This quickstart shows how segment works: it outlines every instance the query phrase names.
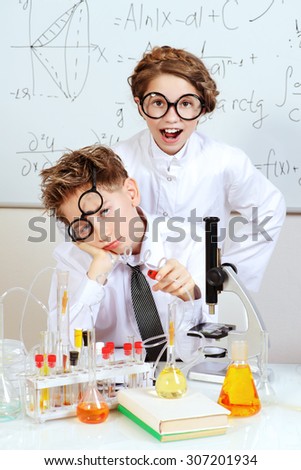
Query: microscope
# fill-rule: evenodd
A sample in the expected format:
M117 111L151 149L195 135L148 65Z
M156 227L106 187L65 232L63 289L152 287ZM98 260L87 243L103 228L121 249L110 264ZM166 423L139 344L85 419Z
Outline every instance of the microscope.
M205 359L201 362L190 369L188 375L189 379L221 383L223 382L230 359L228 355L229 345L229 332L231 337L237 332L247 341L249 354L249 358L254 358L258 361L262 352L262 334L266 331L262 320L256 306L237 276L237 271L235 266L229 263L221 264L220 259L220 251L218 247L218 217L205 217L205 258L206 280L206 302L210 314L214 315L216 307L218 303L218 296L223 292L231 292L237 295L245 311L241 313L246 316L245 321L246 328L238 332L235 324L226 324L210 322L199 324L189 330L188 336L196 336L207 339L206 344L203 351Z

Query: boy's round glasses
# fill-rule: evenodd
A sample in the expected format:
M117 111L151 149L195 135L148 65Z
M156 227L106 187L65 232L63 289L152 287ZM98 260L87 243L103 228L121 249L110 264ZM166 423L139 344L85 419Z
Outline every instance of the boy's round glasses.
M86 217L94 214L98 212L102 208L103 204L103 198L101 194L97 191L96 186L96 170L97 169L93 168L92 173L92 187L81 195L78 201L78 207L81 213L81 216L72 221L68 228L68 233L71 238L74 242L78 241L82 241L88 238L92 234L94 229L92 223Z
M145 115L153 119L159 119L163 117L173 105L176 112L181 119L187 120L191 120L195 119L201 115L203 108L203 103L200 97L194 94L187 94L183 95L175 102L169 102L165 96L161 93L151 92L146 95L140 100L140 104Z

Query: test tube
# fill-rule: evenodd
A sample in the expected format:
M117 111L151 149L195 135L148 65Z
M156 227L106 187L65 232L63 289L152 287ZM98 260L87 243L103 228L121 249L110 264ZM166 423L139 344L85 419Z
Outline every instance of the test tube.
M80 368L81 362L82 349L83 341L83 333L82 329L74 329L74 347L76 351L78 351L79 354L78 359L78 368Z
M92 337L92 333L91 330L83 330L82 333L82 342L83 342L81 358L81 367L85 369L88 369L89 365L89 358L91 341Z
M124 343L123 347L124 351L125 361L128 365L133 365L133 348L132 343ZM128 374L128 375L124 377L124 382L126 387L132 388L137 386L137 374Z
M109 343L109 346L105 345L102 349L102 363L105 369L111 369L112 367L111 356L112 352L111 346ZM115 396L115 383L109 378L107 379L102 381L102 385L103 393L106 397L111 398L109 397Z
M97 342L95 343L96 361L96 365L97 367L101 367L103 365L102 360L102 348L104 347L104 343L102 342Z
M54 407L57 406L57 401L60 400L59 387L51 387L49 390L49 401L50 409L56 408ZM56 355L54 354L48 354L47 358L48 370L50 378L55 378L56 374Z
M48 388L44 388L40 390L37 390L36 399L36 405L41 408L39 409L42 411L49 409L49 390ZM46 365L47 369L45 369L45 365L44 354L36 354L35 357L35 361L37 376L41 379L43 378L42 377L46 375L45 370L48 370L48 365Z
M74 384L68 386L69 388L68 392L70 400L70 404L73 404L78 403L82 395L81 384L74 383ZM72 350L70 351L69 351L70 373L74 375L75 374L77 373L78 369L79 352L76 350Z
M53 377L56 375L56 355L54 354L48 354L47 358L49 373L50 376Z
M136 341L134 344L134 359L138 364L142 364L144 362L143 357L143 345L142 341Z
M134 359L135 363L139 364L143 364L144 363L143 356L143 345L142 341L136 341L134 344ZM137 379L136 386L138 387L142 387L144 382L145 380L146 382L146 377L144 373L140 373L138 374L137 375Z
M110 365L110 348L106 346L105 345L102 349L102 364L103 364L105 368L111 368Z
M70 337L69 334L69 300L68 289L69 271L57 271L57 311L58 349L57 364L58 368L61 372L65 372L68 370L69 352Z
M110 353L109 360L112 365L115 361L115 343L111 341L112 342L106 342L105 346L109 348Z
M44 365L44 355L42 354L36 354L35 357L36 374L39 378L43 375L42 373L42 369Z
M126 342L128 343L124 343L123 347L125 359L125 362L132 362L133 360L133 348L132 343Z

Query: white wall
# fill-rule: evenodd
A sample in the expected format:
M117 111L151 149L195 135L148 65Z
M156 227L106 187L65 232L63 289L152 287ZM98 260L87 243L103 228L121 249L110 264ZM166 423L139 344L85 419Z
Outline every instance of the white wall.
M277 246L266 272L260 292L253 296L269 332L271 341L270 362L289 363L301 363L301 301L300 297L301 277L300 273L301 257L300 237L301 229L301 215L288 215ZM48 217L39 209L22 209L10 208L0 209L1 227L0 259L1 263L0 294L10 288L17 286L28 288L32 282L36 274L48 266L54 266L51 256L55 243L53 230L50 229ZM26 296L23 292L12 292L4 299L5 337L19 337L20 316ZM25 314L24 342L28 348L39 341L39 331L46 328L46 319L42 308L36 306L33 302L29 302ZM34 294L47 305L47 299L50 279L52 271L48 270L41 275L33 290ZM28 227L35 217L45 217L45 223L36 221L35 225L47 231L47 238L43 241L30 242L27 237L41 238L41 233L34 232Z

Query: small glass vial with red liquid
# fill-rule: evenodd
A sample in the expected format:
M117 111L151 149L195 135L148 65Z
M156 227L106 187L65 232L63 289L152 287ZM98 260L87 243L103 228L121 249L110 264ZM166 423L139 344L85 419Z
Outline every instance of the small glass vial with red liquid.
M132 362L133 360L133 347L132 343L127 342L123 344L123 348L124 352L125 362Z
M232 342L231 353L232 361L227 370L226 374L218 400L218 403L231 411L231 416L246 417L253 415L259 412L261 408L261 404L254 381L251 369L247 361L248 353L247 342L244 340L236 340Z
M134 344L134 359L136 363L141 364L144 362L143 357L143 345L142 341L136 341Z

